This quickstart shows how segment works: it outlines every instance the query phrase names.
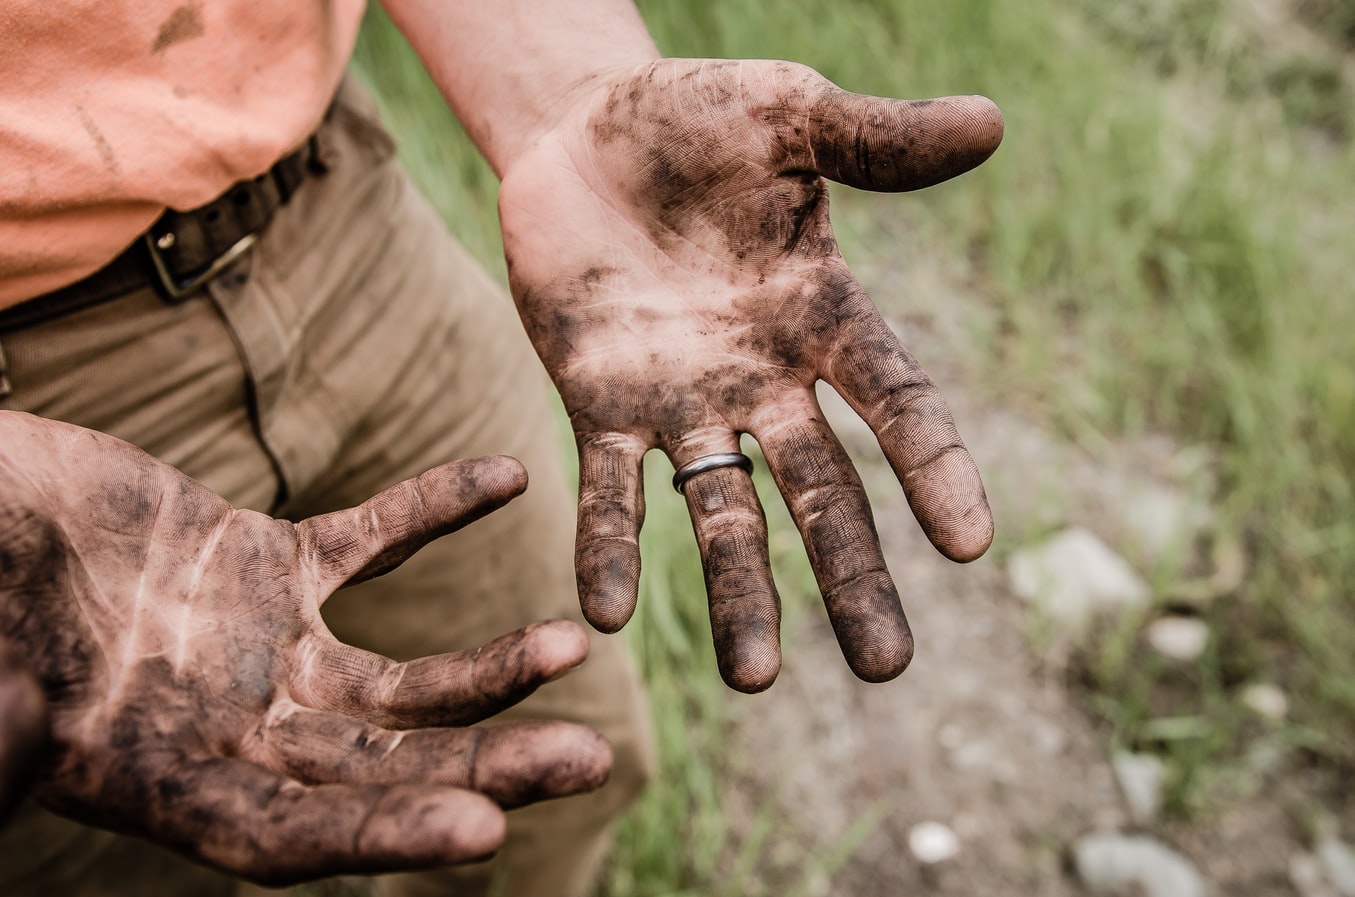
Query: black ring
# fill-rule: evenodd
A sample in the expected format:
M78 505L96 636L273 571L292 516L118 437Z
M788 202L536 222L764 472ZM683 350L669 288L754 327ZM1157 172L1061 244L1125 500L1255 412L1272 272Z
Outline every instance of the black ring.
M740 452L712 454L698 458L677 469L673 477L673 485L676 491L683 493L685 483L697 474L714 469L733 466L738 467L751 474L753 470L753 460Z

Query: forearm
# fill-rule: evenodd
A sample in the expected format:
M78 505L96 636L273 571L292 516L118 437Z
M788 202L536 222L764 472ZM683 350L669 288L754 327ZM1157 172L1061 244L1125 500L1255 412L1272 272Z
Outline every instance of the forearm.
M449 0L384 0L384 6L413 46L468 133L500 177L541 132L549 128L567 104L567 98L603 74L630 68L657 57L658 52L631 0L573 0L569 2L542 2L538 0L500 0L490 3Z

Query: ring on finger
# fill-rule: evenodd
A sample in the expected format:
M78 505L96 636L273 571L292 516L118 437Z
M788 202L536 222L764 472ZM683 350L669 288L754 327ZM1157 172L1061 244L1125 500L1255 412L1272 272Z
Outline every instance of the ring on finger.
M697 458L679 467L673 477L673 485L676 491L683 494L686 481L697 475L707 471L725 467L738 467L751 474L753 467L752 459L738 451L729 453L717 453Z

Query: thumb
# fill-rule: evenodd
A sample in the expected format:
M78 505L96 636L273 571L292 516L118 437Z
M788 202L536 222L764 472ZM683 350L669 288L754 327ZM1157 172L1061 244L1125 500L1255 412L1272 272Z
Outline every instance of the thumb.
M991 156L1002 140L1004 125L1002 113L992 101L982 96L962 96L910 101L855 94L827 83L822 90L809 95L802 155L790 163L797 168L812 170L827 178L860 189L887 192L912 191L937 184L975 168Z
M387 489L357 507L309 518L296 526L302 555L319 573L328 592L343 585L364 581L391 571L432 540L456 530L501 507L526 489L527 473L518 460L500 454L448 463Z

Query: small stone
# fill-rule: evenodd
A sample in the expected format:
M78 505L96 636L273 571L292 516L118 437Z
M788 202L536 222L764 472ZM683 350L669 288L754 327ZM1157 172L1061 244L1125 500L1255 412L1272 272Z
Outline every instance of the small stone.
M1156 563L1168 557L1178 546L1189 543L1196 532L1209 524L1209 509L1192 500L1182 492L1153 483L1135 482L1118 495L1119 515L1128 530L1129 541L1136 543L1149 561Z
M1197 618L1182 616L1166 616L1153 621L1146 629L1145 636L1149 645L1160 654L1172 660L1185 663L1194 661L1202 654L1208 641L1209 631L1205 623Z
M1253 683L1243 690L1241 698L1245 706L1264 719L1275 722L1283 721L1287 717L1288 705L1286 694L1275 685L1268 683Z
M1300 897L1341 897L1326 880L1321 864L1317 857L1307 853L1299 853L1290 858L1288 872L1291 885Z
M1161 807L1163 785L1166 777L1166 766L1157 755L1119 752L1112 759L1113 768L1133 821L1141 825L1150 824L1156 820Z
M985 770L992 766L995 755L994 751L986 741L973 741L961 745L952 752L950 760L956 769L968 772L977 772Z
M1009 561L1008 572L1013 590L1036 607L1052 622L1066 629L1081 631L1097 613L1147 605L1151 594L1148 585L1128 563L1084 527L1070 527L1041 544L1015 552Z
M1144 897L1204 897L1205 887L1203 879L1190 861L1175 851L1148 836L1130 836L1113 833L1101 833L1085 836L1074 845L1074 861L1079 878L1095 894L1120 894L1136 887Z
M909 831L908 838L909 848L917 860L928 865L939 863L953 858L959 853L960 845L958 837L952 829L943 823L932 821L926 821L913 826Z
M1316 854L1326 879L1342 897L1355 897L1355 853L1350 846L1333 837L1325 837L1316 846Z
M1280 771L1289 755L1288 751L1285 746L1269 739L1256 739L1246 753L1247 768L1259 775L1270 775Z

